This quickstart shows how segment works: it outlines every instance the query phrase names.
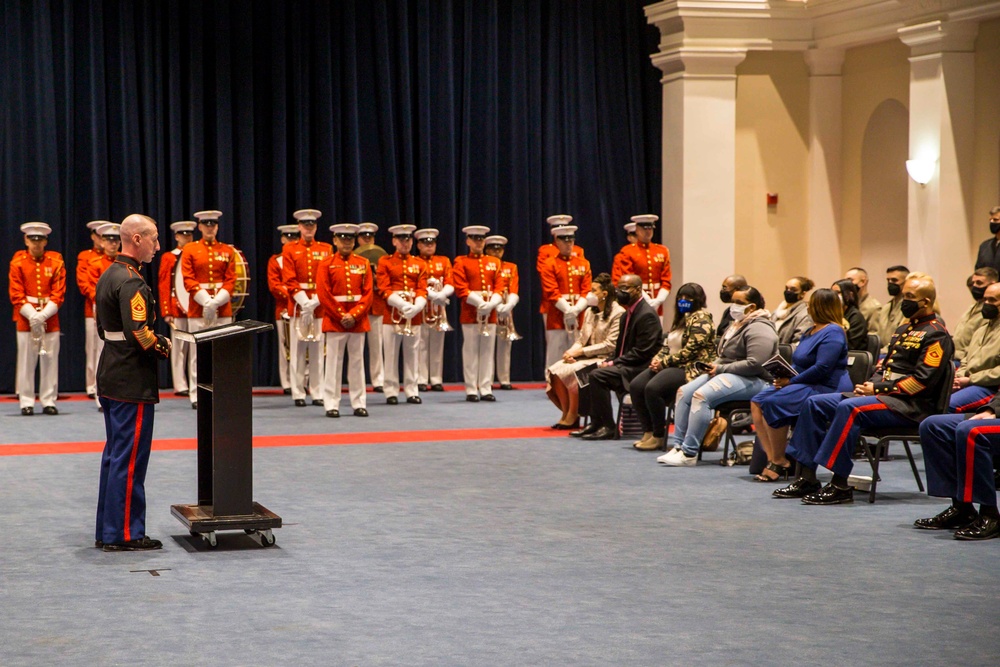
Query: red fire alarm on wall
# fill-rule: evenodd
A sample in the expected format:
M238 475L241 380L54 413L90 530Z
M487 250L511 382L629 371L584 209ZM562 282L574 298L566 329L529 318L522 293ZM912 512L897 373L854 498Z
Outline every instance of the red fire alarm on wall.
M778 203L778 193L772 193L770 192L766 194L767 204L769 206L776 206Z

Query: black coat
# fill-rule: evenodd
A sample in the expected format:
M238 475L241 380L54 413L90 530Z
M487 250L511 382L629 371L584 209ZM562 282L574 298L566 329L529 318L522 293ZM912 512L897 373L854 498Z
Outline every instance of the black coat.
M619 324L619 335L614 356L610 359L614 366L627 368L630 372L625 374L633 377L646 368L662 347L663 333L661 321L655 310L644 300L635 307L630 319L627 310L621 317ZM625 328L628 321L628 329Z

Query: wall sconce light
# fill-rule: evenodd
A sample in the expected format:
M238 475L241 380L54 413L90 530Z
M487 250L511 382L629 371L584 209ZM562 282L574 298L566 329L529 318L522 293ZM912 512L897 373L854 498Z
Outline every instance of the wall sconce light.
M934 174L937 164L937 160L927 159L911 159L906 161L906 169L911 179L923 187L930 181Z

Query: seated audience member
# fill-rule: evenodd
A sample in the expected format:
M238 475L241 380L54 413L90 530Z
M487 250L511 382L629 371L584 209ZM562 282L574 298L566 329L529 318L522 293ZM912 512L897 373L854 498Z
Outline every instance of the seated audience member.
M729 309L729 305L732 301L732 294L736 291L746 288L748 283L745 277L739 274L733 274L724 279L719 295L721 302L725 305L725 309L722 314L716 330L717 337L721 337L733 322L732 317Z
M882 344L881 354L885 354L892 336L903 321L903 316L900 309L900 304L902 300L902 287L910 271L904 266L898 265L890 267L886 270L887 290L891 297L890 301L883 305L877 317L877 333Z
M551 428L569 430L579 427L579 387L576 372L604 360L613 353L618 339L620 316L625 310L615 301L612 282L609 274L603 273L595 278L586 299L589 306L584 312L583 323L572 346L563 354L563 358L548 368L546 374L548 383L547 396L562 412L561 419Z
M765 388L752 399L751 406L755 429L768 460L767 468L755 478L762 482L774 482L790 473L791 465L785 454L789 427L795 423L806 399L814 395L835 392L850 391L852 387L847 369L847 343L842 323L844 317L841 303L836 294L830 289L820 289L812 294L808 305L810 317L814 324L802 337L793 354L792 365L798 374L790 379L776 378L773 387ZM852 282L844 280L848 284L854 289Z
M996 282L987 287L984 295L981 314L984 319L972 335L965 356L955 374L949 411L958 413L975 412L991 401L1000 383L1000 319L998 315L1000 304L1000 282Z
M617 432L612 413L611 392L627 391L629 381L644 370L661 347L663 333L659 316L643 297L642 282L636 274L625 274L618 283L614 299L626 310L619 318L619 333L614 352L608 360L599 363L597 368L589 374L589 385L580 390L580 407L591 417L592 423L586 428L570 434L588 440L605 440L617 438Z
M951 499L952 505L934 517L919 519L914 522L914 528L929 530L955 530L954 537L959 540L976 541L1000 537L1000 520L993 469L993 460L1000 452L1000 394L974 415L951 414L930 416L920 424L920 437L926 469L928 495ZM979 503L980 509L976 512L974 503Z
M647 368L631 381L629 388L633 406L644 430L643 438L632 444L635 448L646 451L656 450L662 446L665 436L665 413L667 404L673 402L677 391L681 386L697 377L701 373L695 368L696 362L709 363L715 359L715 332L712 317L706 308L706 296L702 287L695 283L686 283L678 289L675 296L675 315L666 343Z
M879 301L869 294L868 289L868 284L869 278L866 270L860 267L853 267L845 273L845 277L853 282L858 287L858 307L865 319L867 323L869 333L878 333L877 328L877 317L882 305Z
M767 386L772 378L762 365L777 353L778 338L763 298L756 288L749 286L742 290L734 292L730 309L734 322L718 341L717 348L718 357L706 372L680 388L675 407L675 427L668 440L673 449L656 460L669 466L696 466L698 452L717 406L730 401L749 400Z
M846 332L849 350L857 350L862 351L867 350L867 342L868 332L867 323L857 304L858 293L855 284L846 278L833 283L831 290L840 295L844 312L844 319L847 323Z
M984 295L987 287L998 282L998 275L996 270L991 267L983 267L976 270L970 277L967 285L974 300L972 304L962 315L954 329L953 336L956 360L960 361L964 359L973 334L983 322L982 312Z
M950 377L953 349L951 337L932 309L937 295L934 283L929 277L909 277L902 287L900 308L907 319L892 335L881 379L854 386L855 397L846 399L840 393L820 394L806 400L786 452L798 462L799 477L788 486L772 492L777 498L801 498L805 505L829 505L853 502L853 487L848 485L848 477L853 467L851 457L861 429L913 426L937 411L937 402L944 382ZM816 477L816 467L820 465L834 472L832 481L821 489Z
M804 332L810 329L813 323L809 318L806 298L806 294L813 288L814 284L810 279L803 277L797 277L787 280L783 295L784 300L772 314L771 318L775 325L780 343L795 346Z

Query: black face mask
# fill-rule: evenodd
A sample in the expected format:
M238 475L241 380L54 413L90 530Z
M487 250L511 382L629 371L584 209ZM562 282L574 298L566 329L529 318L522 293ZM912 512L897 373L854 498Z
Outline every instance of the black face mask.
M732 294L724 289L720 291L719 297L722 303L731 303L732 299Z
M784 292L784 300L789 304L793 304L799 301L801 297L800 294L787 289Z
M890 296L897 296L901 291L901 285L893 283L887 283L887 289Z
M623 289L616 289L615 293L617 302L621 305L625 307L631 305L632 299L632 294L629 290Z
M905 318L912 318L920 309L919 302L915 300L903 299L900 303L900 311Z
M985 287L970 286L970 292L973 297L976 301L983 299L985 292Z
M990 230L994 235L1000 232L1000 222L994 222L990 221L989 226Z
M981 312L984 319L989 320L993 320L997 318L1000 313L1000 308L995 305L986 303L988 304L984 304Z

